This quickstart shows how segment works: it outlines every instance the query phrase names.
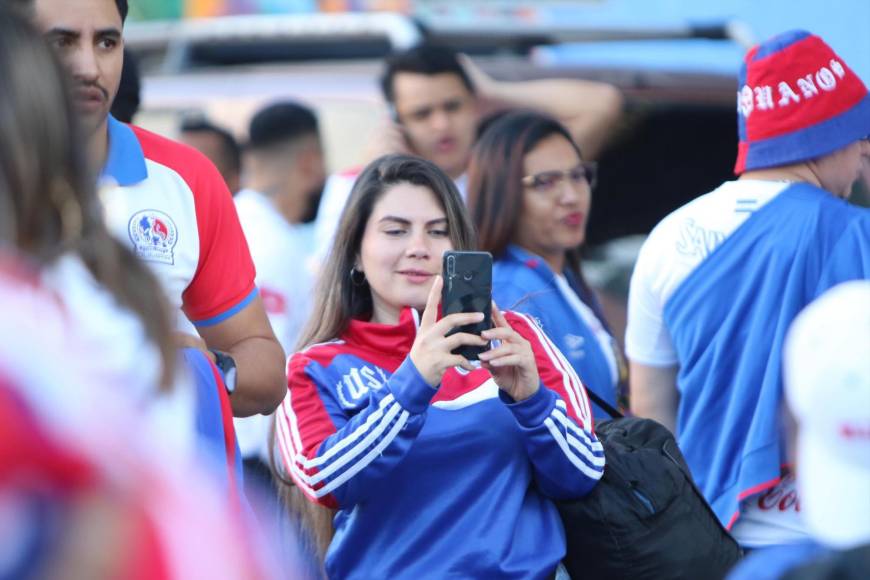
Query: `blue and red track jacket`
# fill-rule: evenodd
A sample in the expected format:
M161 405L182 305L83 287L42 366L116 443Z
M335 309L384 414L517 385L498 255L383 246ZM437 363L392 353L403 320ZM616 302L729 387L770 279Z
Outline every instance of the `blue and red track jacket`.
M276 438L282 466L311 500L338 510L335 520L336 532L325 559L330 578L419 578L423 577L508 578L544 578L552 574L565 551L564 531L552 499L579 498L592 489L604 471L603 448L594 434L590 406L582 383L564 358L527 315L505 313L511 326L533 345L542 385L536 395L516 403L500 391L488 371L448 370L438 390L427 385L408 356L417 331L417 313L406 308L396 326L354 320L340 340L313 346L292 356L288 364L289 393L276 415Z

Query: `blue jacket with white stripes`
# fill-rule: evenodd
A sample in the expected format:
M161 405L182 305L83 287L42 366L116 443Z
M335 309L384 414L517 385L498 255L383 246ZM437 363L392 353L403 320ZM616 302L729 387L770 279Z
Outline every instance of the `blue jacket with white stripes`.
M516 403L499 390L488 371L449 370L437 390L426 384L408 356L417 331L416 312L406 309L396 327L354 320L340 340L314 346L291 357L288 366L289 393L276 414L276 436L281 465L311 500L338 510L334 520L336 532L325 559L329 578L419 578L423 577L506 578L545 578L552 574L565 552L564 531L552 499L579 498L592 489L604 471L604 452L593 431L591 409L583 386L571 366L528 316L507 312L506 319L533 346L543 387L527 400Z

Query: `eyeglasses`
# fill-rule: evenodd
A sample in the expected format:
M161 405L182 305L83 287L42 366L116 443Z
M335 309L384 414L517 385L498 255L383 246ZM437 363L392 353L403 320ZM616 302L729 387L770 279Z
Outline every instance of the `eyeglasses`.
M578 185L585 181L591 188L595 186L597 179L597 164L593 162L584 162L571 169L562 171L556 170L543 172L536 174L526 176L522 178L522 184L539 192L546 193L553 191L564 179L568 179L573 183Z

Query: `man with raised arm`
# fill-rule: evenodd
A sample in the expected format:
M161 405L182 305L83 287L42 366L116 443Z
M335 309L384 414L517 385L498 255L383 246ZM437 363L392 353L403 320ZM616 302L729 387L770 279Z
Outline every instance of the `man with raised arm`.
M367 147L366 162L388 153L415 154L434 163L456 182L461 194L465 196L466 172L481 117L486 113L511 108L531 108L553 115L568 128L587 160L596 159L622 112L624 98L615 87L604 83L575 79L548 79L518 82L497 81L483 72L470 59L443 46L424 44L387 57L380 82L383 95L391 114L391 119L376 131ZM318 247L325 252L330 247L338 221L358 172L353 170L329 177L316 220Z

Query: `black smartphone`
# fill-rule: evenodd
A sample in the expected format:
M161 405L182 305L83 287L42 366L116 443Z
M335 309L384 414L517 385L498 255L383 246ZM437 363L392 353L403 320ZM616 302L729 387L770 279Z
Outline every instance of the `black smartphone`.
M465 251L447 251L443 256L442 316L462 312L483 312L484 320L478 323L457 327L451 330L447 335L462 332L480 335L482 331L492 328L491 306L492 296L492 255L487 252ZM489 347L465 345L454 350L453 354L459 354L469 360L477 360L480 353L485 351Z

